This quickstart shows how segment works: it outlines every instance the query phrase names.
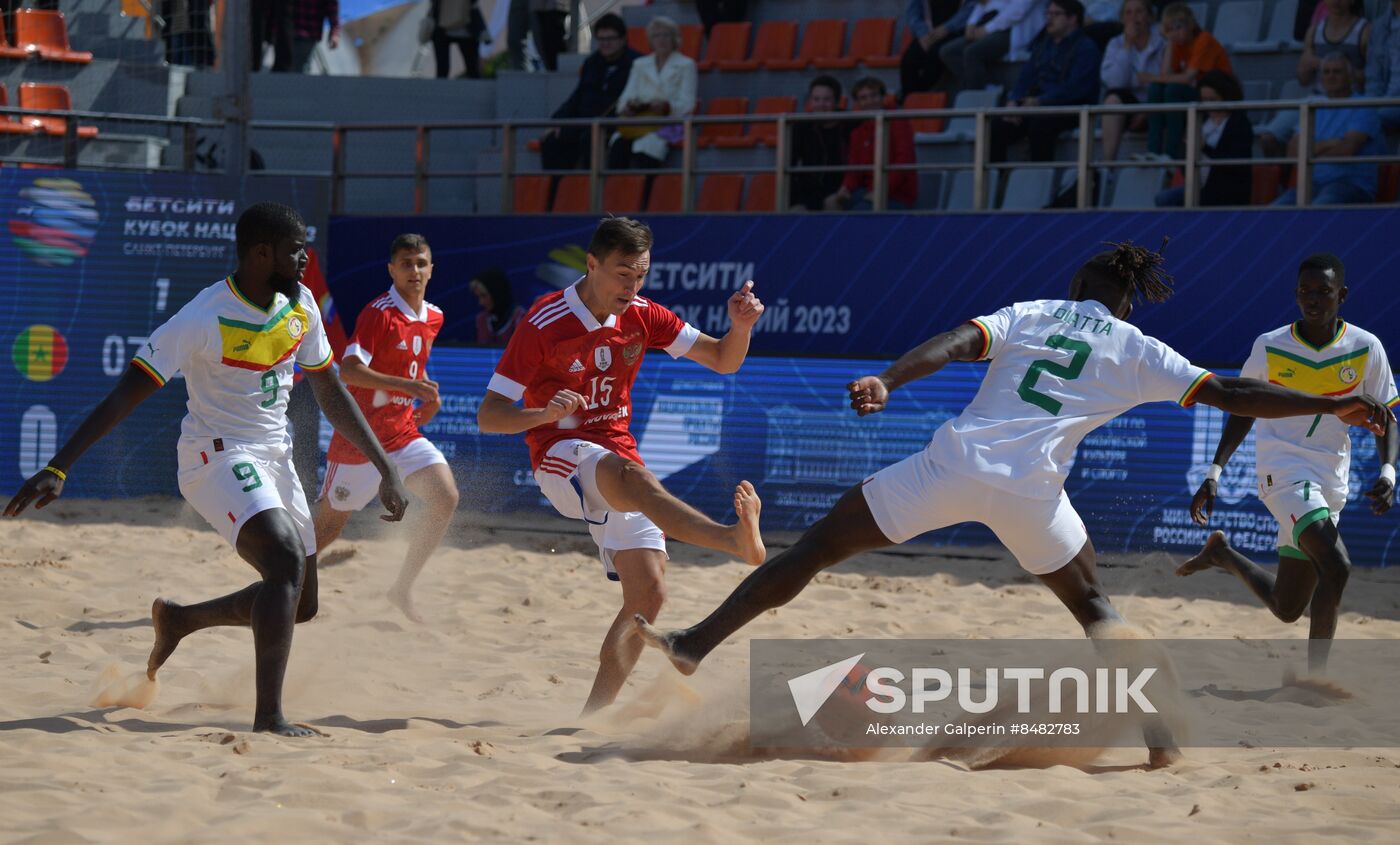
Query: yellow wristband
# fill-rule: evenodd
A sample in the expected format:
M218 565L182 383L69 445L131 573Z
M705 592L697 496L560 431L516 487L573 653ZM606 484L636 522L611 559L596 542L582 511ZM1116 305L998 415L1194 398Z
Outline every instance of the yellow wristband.
M52 466L45 466L42 471L50 472L57 476L60 480L65 481L67 477L65 472Z

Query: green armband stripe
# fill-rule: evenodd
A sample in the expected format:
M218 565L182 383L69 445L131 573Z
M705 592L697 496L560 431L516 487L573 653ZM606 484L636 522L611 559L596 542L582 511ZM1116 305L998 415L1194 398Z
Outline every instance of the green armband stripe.
M138 356L132 359L132 363L144 371L156 382L158 386L163 386L167 383L167 379L162 376L152 365Z

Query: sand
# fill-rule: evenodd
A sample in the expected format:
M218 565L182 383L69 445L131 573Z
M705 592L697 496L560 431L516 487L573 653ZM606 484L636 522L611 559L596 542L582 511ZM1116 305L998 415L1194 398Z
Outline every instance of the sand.
M416 601L428 624L411 625L382 598L400 565L401 536L362 513L346 533L354 558L322 571L321 615L297 631L286 691L287 715L326 734L306 741L251 734L252 635L243 629L207 630L184 641L161 675L159 694L146 710L93 706L101 679L128 678L142 667L152 639L148 608L157 594L190 602L249 583L251 571L179 501L154 499L64 502L0 527L0 661L6 672L0 715L0 841L37 843L285 841L795 842L853 841L1236 842L1394 841L1400 829L1400 749L1190 749L1185 761L1168 770L1146 771L1142 749L1120 749L1084 765L976 771L950 762L850 762L752 755L745 744L747 643L728 642L691 678L682 680L650 650L614 710L588 721L578 718L619 593L574 525L536 515L516 515L487 526L463 513L419 585ZM791 606L754 622L752 636L984 637L1079 636L1068 614L997 549L963 549L942 553L866 556L825 575ZM1304 626L1278 623L1224 575L1172 576L1173 560L1161 556L1107 557L1103 578L1127 618L1161 635L1305 637ZM747 567L698 550L678 548L668 576L670 601L661 622L694 622L746 574ZM1349 588L1341 630L1348 637L1400 638L1400 572L1357 570Z

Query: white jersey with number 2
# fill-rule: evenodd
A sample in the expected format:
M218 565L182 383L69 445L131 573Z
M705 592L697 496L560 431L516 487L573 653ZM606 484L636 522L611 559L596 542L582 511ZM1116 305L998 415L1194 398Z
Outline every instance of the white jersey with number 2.
M961 414L936 430L928 449L936 463L1023 497L1051 500L1060 494L1076 449L1087 434L1136 405L1170 400L1189 407L1201 384L1213 374L1194 365L1165 344L1112 315L1110 309L1096 301L1046 300L1018 303L971 321L983 334L982 359L991 363L976 396Z

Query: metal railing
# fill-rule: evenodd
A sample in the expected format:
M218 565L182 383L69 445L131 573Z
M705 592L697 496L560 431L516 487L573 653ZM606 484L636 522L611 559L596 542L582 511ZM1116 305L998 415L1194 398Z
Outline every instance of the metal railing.
M972 211L991 210L989 173L1027 166L1073 168L1076 180L1075 209L1094 208L1092 173L1097 169L1136 168L1181 168L1184 172L1184 208L1198 207L1201 167L1291 165L1298 167L1298 206L1311 204L1311 171L1316 162L1400 164L1400 154L1319 159L1313 155L1314 116L1319 109L1400 107L1400 99L1349 98L1334 100L1263 101L999 108L956 108L884 111L866 113L697 115L674 119L652 117L577 119L486 120L425 123L251 123L252 128L330 132L331 138L331 178L333 214L344 212L345 182L351 179L413 179L415 213L431 213L427 190L433 178L492 178L501 180L500 212L514 213L514 179L523 176L585 174L589 180L592 212L602 212L603 183L607 176L629 174L680 174L682 185L682 212L695 210L694 177L711 173L743 174L772 173L775 178L775 211L788 209L788 175L865 170L873 174L870 196L873 212L888 211L888 175L893 172L972 171ZM1275 111L1295 108L1300 114L1297 156L1238 159L1207 159L1202 156L1200 130L1203 111ZM1111 114L1135 115L1155 113L1185 114L1184 159L1107 161L1094 159L1095 118ZM1076 155L1073 161L1029 162L989 162L991 121L1000 116L1063 115L1077 117ZM858 122L874 121L874 160L870 166L791 167L789 163L790 127L802 123ZM960 142L972 141L971 161L894 164L885 160L890 121L909 121L930 118L971 118L973 131ZM776 124L771 166L720 166L702 170L697 165L697 138L702 128L719 124ZM605 168L607 139L621 126L656 126L659 122L682 126L679 167L641 170L616 170ZM588 167L579 171L523 169L518 166L521 132L529 128L579 127L587 131L591 143ZM433 132L471 130L493 132L492 145L500 151L500 166L492 169L434 170L427 163ZM413 171L351 171L346 167L349 138L362 134L411 131L415 134ZM263 175L317 175L305 172L263 171ZM934 137L952 138L946 131ZM930 213L941 209L911 209Z
M178 172L190 172L196 169L197 131L202 128L223 129L225 124L221 121L196 118L120 113L41 109L0 106L0 120L9 121L13 118L55 118L64 120L64 131L62 135L50 134L46 129L37 128L27 132L10 131L0 135L0 139L61 139L61 154L57 156L14 155L0 151L0 160L8 164L55 166L71 169L79 167L79 152L81 144L102 138L86 139L80 137L81 124L113 124L159 126L165 128L167 141L171 129L178 129L180 136L180 164L152 166L104 163L100 169Z

